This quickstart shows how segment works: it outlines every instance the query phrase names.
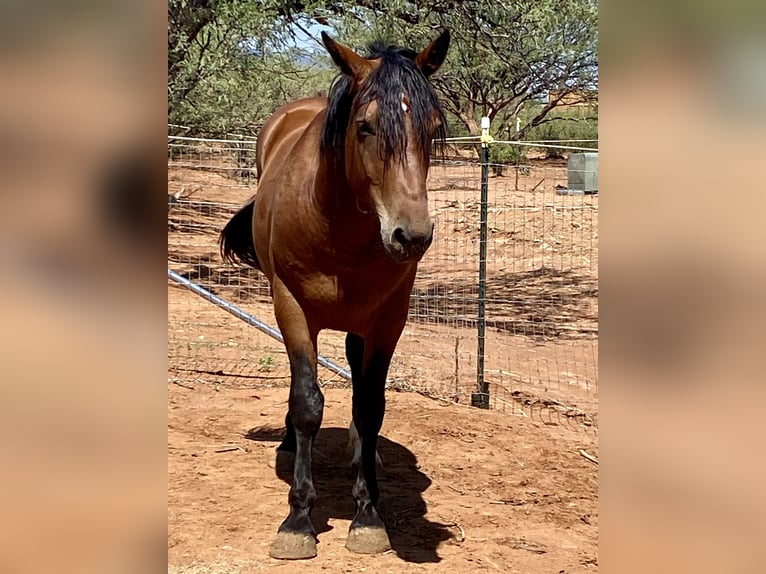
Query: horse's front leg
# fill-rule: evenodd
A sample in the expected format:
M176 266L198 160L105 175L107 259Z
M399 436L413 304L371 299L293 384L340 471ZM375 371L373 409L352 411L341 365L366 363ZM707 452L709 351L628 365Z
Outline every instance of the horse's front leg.
M362 385L363 375L364 351L364 339L360 336L353 333L348 333L346 339L345 345L346 349L346 356L351 370L354 386ZM352 460L351 467L351 476L355 477L358 473L361 462L361 439L352 417L352 419L349 429L349 439L347 451ZM383 465L378 453L376 451L376 459L377 475L379 479L383 474ZM287 435L279 447L285 450L289 449L289 435Z
M301 308L281 282L274 280L274 303L277 321L284 338L291 369L291 379L288 414L295 436L295 455L292 484L289 493L290 512L279 528L277 537L269 551L270 556L281 559L304 559L316 556L316 532L311 521L310 514L316 498L311 469L311 453L314 439L321 425L324 401L317 379L317 369L316 330L310 327Z
M379 487L376 473L377 441L385 413L385 384L391 359L406 318L406 306L403 317L398 321L390 321L390 315L386 317L387 321L381 329L364 339L362 377L353 376L353 423L361 439L361 462L358 467L353 493L356 504L356 513L351 524L346 544L347 549L357 553L375 554L384 552L390 548L390 542L383 522L378 513Z

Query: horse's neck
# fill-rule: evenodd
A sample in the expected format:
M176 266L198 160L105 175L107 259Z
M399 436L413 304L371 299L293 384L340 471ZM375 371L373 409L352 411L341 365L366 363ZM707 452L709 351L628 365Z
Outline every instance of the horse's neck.
M334 162L330 159L321 161L315 182L314 189L315 202L323 217L332 225L332 234L337 237L341 237L349 248L366 246L373 242L379 242L379 221L373 208L357 198L367 196L367 190L353 190L351 184L347 179L342 161Z

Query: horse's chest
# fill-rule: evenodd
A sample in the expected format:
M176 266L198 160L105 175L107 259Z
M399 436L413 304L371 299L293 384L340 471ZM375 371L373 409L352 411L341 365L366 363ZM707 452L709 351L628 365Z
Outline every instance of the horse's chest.
M366 329L370 321L379 316L381 312L388 313L406 312L411 283L406 275L383 275L365 270L323 274L319 273L302 275L296 282L295 287L292 291L306 312L319 319L323 328L360 332Z
M319 274L307 278L303 291L308 301L315 305L323 305L331 308L338 307L354 307L365 308L382 304L402 289L403 277L390 275L386 276L364 270L356 272L331 274Z

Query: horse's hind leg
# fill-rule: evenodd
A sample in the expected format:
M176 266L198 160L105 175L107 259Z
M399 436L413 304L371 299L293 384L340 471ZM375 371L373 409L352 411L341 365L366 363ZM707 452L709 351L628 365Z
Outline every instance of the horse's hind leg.
M295 458L293 470L293 479L289 494L290 513L280 526L277 536L269 551L270 556L281 559L304 559L316 556L316 532L309 516L316 498L311 471L311 452L314 439L321 425L324 400L317 381L316 331L310 328L300 307L281 282L274 280L274 302L278 324L284 337L291 368L291 382L289 400L289 417L295 434Z

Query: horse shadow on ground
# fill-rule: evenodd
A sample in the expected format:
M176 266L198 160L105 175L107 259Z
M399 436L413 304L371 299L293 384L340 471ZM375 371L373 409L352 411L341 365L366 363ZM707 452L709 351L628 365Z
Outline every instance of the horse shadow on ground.
M378 439L378 451L384 466L383 476L378 479L381 493L378 510L386 525L392 548L400 559L414 563L433 563L441 561L437 549L441 543L455 537L447 525L429 521L425 516L427 509L422 493L433 483L424 473L419 470L416 456L405 447L382 436ZM312 514L312 521L319 535L333 528L329 523L330 518L352 521L355 509L352 493L353 480L350 469L350 459L347 453L348 428L321 428L315 440L312 462L312 471L317 498ZM275 448L284 435L284 428L258 427L250 430L245 436L250 440L261 442L275 442ZM277 451L276 475L288 484L292 482L292 455ZM285 499L284 514L288 514L288 505ZM274 535L279 524L274 524Z

